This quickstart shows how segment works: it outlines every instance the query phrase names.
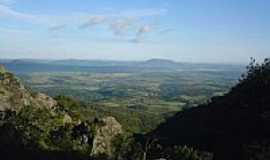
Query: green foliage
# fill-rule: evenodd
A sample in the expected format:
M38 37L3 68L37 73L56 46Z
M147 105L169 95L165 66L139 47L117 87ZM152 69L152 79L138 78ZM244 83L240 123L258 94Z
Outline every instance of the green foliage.
M261 64L255 62L257 61L253 58L251 58L251 62L250 63L247 67L247 73L242 75L242 78L240 80L240 84L245 83L260 83L257 85L269 85L270 77L270 58L265 59L263 63Z
M241 70L233 71L225 69L219 72L205 71L199 71L195 70L179 72L165 72L129 73L101 73L95 72L91 73L75 72L39 73L21 75L21 78L32 88L37 91L46 93L51 96L57 96L56 99L61 107L60 108L69 114L73 118L86 120L90 117L101 117L110 115L116 117L121 123L126 130L136 133L145 133L154 129L170 115L182 110L183 108L187 109L198 105L205 102L214 95L221 95L227 92L232 85L236 82L240 74ZM77 101L82 101L84 104Z
M24 144L24 145L34 147L47 148L47 146L45 142L46 138L47 138L48 132L52 126L51 124L53 119L54 119L50 113L50 111L45 109L37 109L33 107L29 106L26 106L18 113L15 120L15 124L14 124L19 133L21 133Z
M172 150L172 152L171 153L167 153L171 156L172 159L179 160L201 160L200 156L199 155L198 151L197 151L192 148L190 148L186 146L175 146Z
M6 122L0 128L0 142L4 142L2 147L7 144L30 149L30 151L36 150L40 150L52 152L57 151L65 153L77 152L81 155L90 155L95 132L95 128L92 122L95 117L115 116L125 128L132 133L145 133L153 129L170 115L182 110L188 109L200 103L206 102L209 97L226 92L236 78L228 73L200 72L195 72L154 73L126 74L85 74L57 73L57 75L51 74L43 76L38 75L34 76L25 76L32 87L39 91L45 91L51 95L62 95L55 98L60 106L55 109L38 108L30 106L26 106L15 115L10 111L6 111L4 118ZM132 135L120 135L115 138L113 143L114 159L121 159L140 160L145 157L148 160L153 160L159 158L163 158L175 160L201 160L198 150L184 146L178 146L174 147L162 146L156 139L139 141ZM253 80L252 76L256 72L256 77L261 76L262 81L268 73L266 74L262 71L262 67L267 68L270 60L266 60L264 64L260 66L251 64L248 75L244 77L243 84L248 79ZM106 155L100 155L95 159L107 159ZM84 100L84 104L80 102L74 99ZM39 80L34 80L34 77Z
M82 103L70 97L65 96L61 95L54 98L57 102L58 106L56 109L56 112L61 113L68 113L68 115L70 115L73 121L81 121L82 119L82 117L81 110L86 107L85 106L84 103ZM90 114L89 116L91 116Z
M253 59L247 69L247 73L243 75L238 84L228 93L222 96L212 98L212 101L206 104L201 105L183 112L178 113L156 129L155 135L164 139L161 143L165 144L184 145L195 146L214 153L216 159L235 159L240 160L249 158L244 157L244 146L248 146L251 152L255 153L265 146L255 145L248 145L257 141L268 143L270 132L268 125L269 124L270 110L270 59L266 59L260 64ZM182 149L178 149L177 153L181 155ZM267 155L259 155L261 158Z
M142 158L143 151L142 147L140 143L136 141L134 137L130 135L118 135L118 136L114 138L113 144L114 152L114 158L115 160L122 159L139 160Z
M82 122L78 124L71 122L66 123L63 118L68 114L63 112L55 112L51 110L44 108L41 109L30 106L25 106L15 115L10 113L10 111L6 111L6 121L4 126L9 125L9 128L3 127L1 128L2 132L11 132L12 127L13 129L12 133L16 133L16 137L12 137L19 141L15 143L19 143L27 148L37 150L61 151L72 152L76 151L86 155L89 155L92 147L92 143L94 135L94 128L90 122Z
M165 147L157 143L156 144L152 144L152 145L148 153L147 152L148 156L147 159L152 160L160 158L162 158L174 160L202 160L202 156L198 153L200 152L190 147L185 146L181 146Z
M73 147L72 139L71 135L72 127L71 125L64 125L66 126L61 126L55 129L50 131L49 136L51 141L54 146L57 146L57 148L61 148L63 150L67 151L71 151Z
M63 95L59 96L58 96L54 98L57 101L60 108L61 109L65 111L68 111L77 109L84 106L83 104L78 101L75 100L69 97L65 96L61 96Z
M255 59L251 58L251 62L250 63L248 67L247 65L247 73L242 75L242 77L240 80L239 84L234 87L233 88L231 94L232 97L238 97L246 107L249 106L253 106L254 111L259 112L260 112L269 108L268 105L268 101L270 98L269 92L270 88L270 60L269 58L264 60L261 64L256 62Z

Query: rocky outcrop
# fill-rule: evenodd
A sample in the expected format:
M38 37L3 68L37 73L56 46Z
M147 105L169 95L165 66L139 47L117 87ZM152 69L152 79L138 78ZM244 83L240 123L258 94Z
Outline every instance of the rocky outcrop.
M0 73L5 73L6 71L3 65L0 64Z
M113 156L113 141L116 136L122 134L123 132L121 124L113 117L109 117L98 120L98 122L96 122L96 133L93 142L93 146L91 155L93 156L104 155L111 157Z
M61 123L65 124L69 124L73 122L71 116L67 114L65 114L63 118L63 122Z
M40 93L38 93L34 95L33 98L33 102L38 104L35 105L42 107L48 108L52 108L57 105L57 102L51 97L46 95L46 94Z
M69 150L81 151L91 153L91 156L99 156L104 155L109 158L114 156L115 147L114 146L114 142L117 136L123 133L122 127L116 119L112 117L108 117L92 122L81 122L81 120L73 117L66 112L63 111L60 113L53 109L58 106L57 101L47 95L40 93L35 93L23 86L17 78L12 74L6 71L3 66L0 65L0 125L1 127L12 113L15 117L17 112L22 111L23 108L27 106L31 106L30 115L36 115L28 119L28 113L26 117L18 117L20 118L29 120L29 123L18 124L21 127L28 130L20 130L20 132L29 134L29 144L27 139L26 144L31 146L37 136L41 139L44 140L41 147L45 146L62 147L62 145L66 148L66 144L62 144L60 143L69 142L68 145ZM65 137L61 137L62 134L62 127L73 127L64 134L70 134L70 136ZM35 131L32 132L32 126L34 126L40 130L44 131L41 135L35 135ZM52 121L45 119L40 120L39 117L45 118L50 117L57 119ZM57 144L49 142L47 144L44 139L50 139ZM39 108L44 109L45 107L45 113L40 112ZM15 129L17 124L14 122ZM44 134L43 133L50 133L50 135ZM61 102L59 102L59 106L61 106ZM61 134L58 134L60 130Z
M40 108L52 108L57 105L57 102L52 98L44 94L38 93L33 93L24 87L16 77L12 74L6 71L4 67L0 64L0 111L3 111L8 109L16 111L20 110L22 107L31 105L32 106Z

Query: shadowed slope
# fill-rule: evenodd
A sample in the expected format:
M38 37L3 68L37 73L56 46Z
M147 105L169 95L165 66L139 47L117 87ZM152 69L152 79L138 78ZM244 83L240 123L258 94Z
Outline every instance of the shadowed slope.
M254 60L248 67L248 72L232 90L225 96L213 98L209 104L203 105L177 114L159 127L154 133L158 137L160 138L162 143L168 145L182 145L187 144L205 150L210 151L215 153L215 159L232 159L243 159L250 158L247 152L254 152L247 150L251 144L265 142L270 139L270 128L268 127L270 120L270 60L266 59L264 63L260 65L256 64Z

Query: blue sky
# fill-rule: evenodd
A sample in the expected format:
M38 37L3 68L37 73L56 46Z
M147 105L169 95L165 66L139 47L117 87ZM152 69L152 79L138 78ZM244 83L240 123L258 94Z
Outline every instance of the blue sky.
M46 59L67 59L71 58L82 59L102 59L125 60L143 60L153 58L164 58L178 61L197 62L232 63L247 63L250 57L254 57L260 60L266 57L270 57L270 0L138 0L134 1L114 0L0 0L0 58L23 58Z

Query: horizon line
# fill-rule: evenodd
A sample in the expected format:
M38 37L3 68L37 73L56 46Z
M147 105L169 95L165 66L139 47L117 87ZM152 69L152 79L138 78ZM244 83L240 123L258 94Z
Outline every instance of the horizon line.
M203 61L180 61L167 58L154 58L138 59L133 59L135 60L129 59L124 59L120 60L114 59L94 59L88 58L90 59L71 58L0 58L0 60L5 60L10 61L21 60L38 61L66 61L70 60L77 61L97 61L110 62L108 61L117 62L145 62L153 60L159 60L170 61L174 63L181 63L198 64L211 64L228 65L248 65L249 62L215 62L207 61L209 62Z

